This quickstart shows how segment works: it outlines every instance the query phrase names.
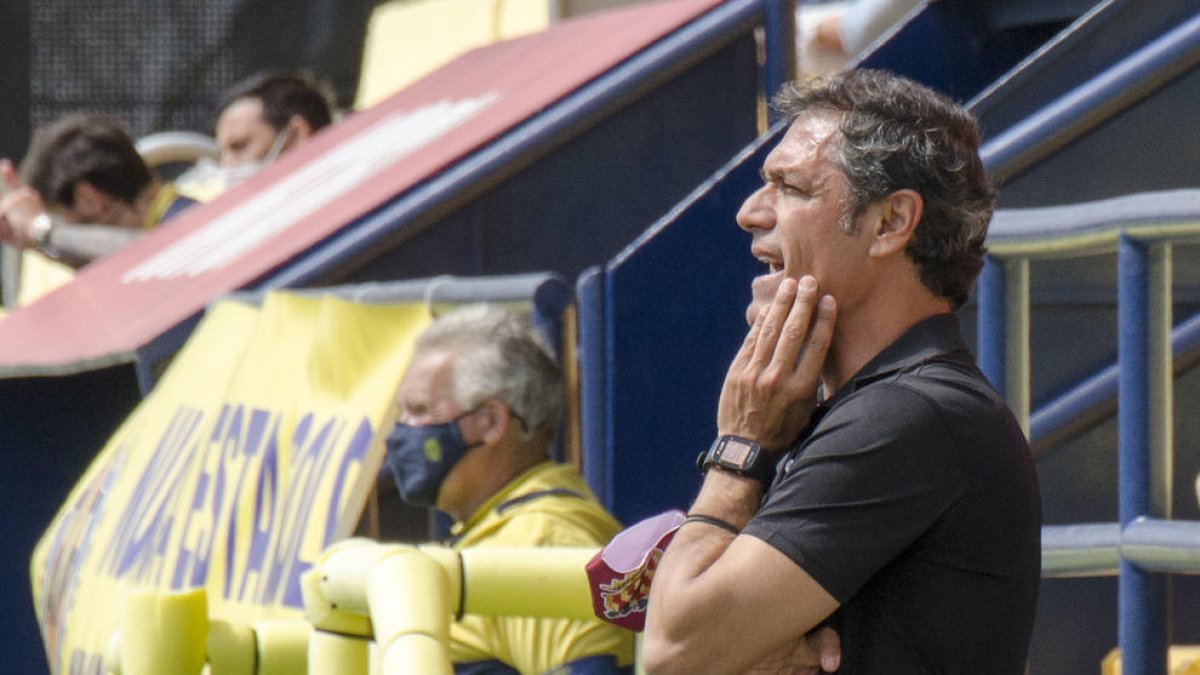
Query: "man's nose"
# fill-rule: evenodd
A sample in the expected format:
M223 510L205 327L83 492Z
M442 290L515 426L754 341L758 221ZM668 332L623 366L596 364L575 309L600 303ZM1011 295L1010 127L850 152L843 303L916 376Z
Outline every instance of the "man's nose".
M736 221L740 228L749 231L774 228L774 215L770 200L770 185L763 185L746 199L741 206L736 216Z

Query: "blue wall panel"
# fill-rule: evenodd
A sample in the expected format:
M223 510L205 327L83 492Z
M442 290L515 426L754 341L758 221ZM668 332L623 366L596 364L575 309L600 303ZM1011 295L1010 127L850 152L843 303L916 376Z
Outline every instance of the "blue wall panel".
M605 450L610 467L608 491L615 514L627 524L670 508L687 508L699 485L694 459L714 439L716 407L726 368L747 330L745 315L751 279L763 268L749 253L750 235L737 228L734 217L743 199L761 183L757 173L776 137L769 136L733 161L723 176L697 190L697 197L660 222L608 266L604 293L607 330L607 389L605 396L609 426Z
M1012 126L1119 60L1136 51L1155 38L1196 14L1195 3L1172 0L1111 0L1098 4L1094 11L1077 25L1055 37L1033 58L1021 64L972 102L972 109L978 116L988 137Z
M131 409L141 397L132 368L116 366L59 378L33 377L0 379L0 493L5 497L0 513L0 532L5 540L0 549L0 603L4 603L0 618L0 672L30 674L47 672L47 665L32 601L29 572L30 554L81 474L123 419L125 411Z
M378 219L393 219L384 226L391 231L360 257L344 259L323 278L305 280L310 285L350 282L420 278L439 274L486 275L549 271L574 279L585 269L610 259L756 136L759 87L754 41L748 33L641 97L631 101L588 128L572 128L562 144L539 147L536 156L515 158L498 183L459 185L450 204L424 210L419 206L388 215L386 206Z

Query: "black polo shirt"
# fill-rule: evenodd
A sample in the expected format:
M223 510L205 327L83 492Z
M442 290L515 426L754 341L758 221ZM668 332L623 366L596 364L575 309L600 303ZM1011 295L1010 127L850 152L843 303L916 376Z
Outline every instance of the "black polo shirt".
M919 323L874 358L847 385L817 411L797 448L784 457L761 508L743 532L769 543L793 560L842 604L830 621L841 635L844 675L899 674L1019 675L1023 671L1034 615L1040 568L1040 503L1034 468L1025 437L1008 408L977 369L960 336L956 316L944 313Z

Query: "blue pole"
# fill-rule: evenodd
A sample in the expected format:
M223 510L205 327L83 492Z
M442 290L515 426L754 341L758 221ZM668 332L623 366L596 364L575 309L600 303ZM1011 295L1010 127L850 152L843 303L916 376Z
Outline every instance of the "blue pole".
M1120 368L1118 395L1119 518L1123 529L1140 516L1152 516L1152 479L1150 438L1151 348L1150 250L1122 234L1119 244L1118 265L1118 357ZM1168 577L1142 570L1123 558L1120 563L1119 594L1119 643L1122 655L1122 670L1127 675L1157 675L1167 672L1168 620Z
M978 334L977 343L978 361L980 369L999 393L1003 396L1006 392L1006 278L1004 261L988 255L977 285L977 295L978 313L977 318Z
M794 79L796 62L795 39L795 0L764 0L765 61L763 71L764 93L768 103L779 90L782 85ZM780 116L774 109L768 107L769 123L777 122Z
M607 374L606 321L604 295L605 270L601 267L592 267L582 273L576 286L577 302L579 383L581 440L581 467L583 475L589 487L606 508L613 510L610 476L610 462L607 450L607 419L606 380Z

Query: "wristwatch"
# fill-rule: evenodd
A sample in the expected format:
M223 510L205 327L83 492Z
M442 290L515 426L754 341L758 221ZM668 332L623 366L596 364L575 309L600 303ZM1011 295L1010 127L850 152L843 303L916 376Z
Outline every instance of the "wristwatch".
M54 226L53 218L49 214L42 212L37 215L30 223L30 238L36 248L40 250L44 250L49 246L51 233Z
M714 466L741 476L752 478L767 486L773 481L776 471L776 459L757 442L735 435L723 435L718 437L707 451L701 453L697 459L697 465L702 474Z

